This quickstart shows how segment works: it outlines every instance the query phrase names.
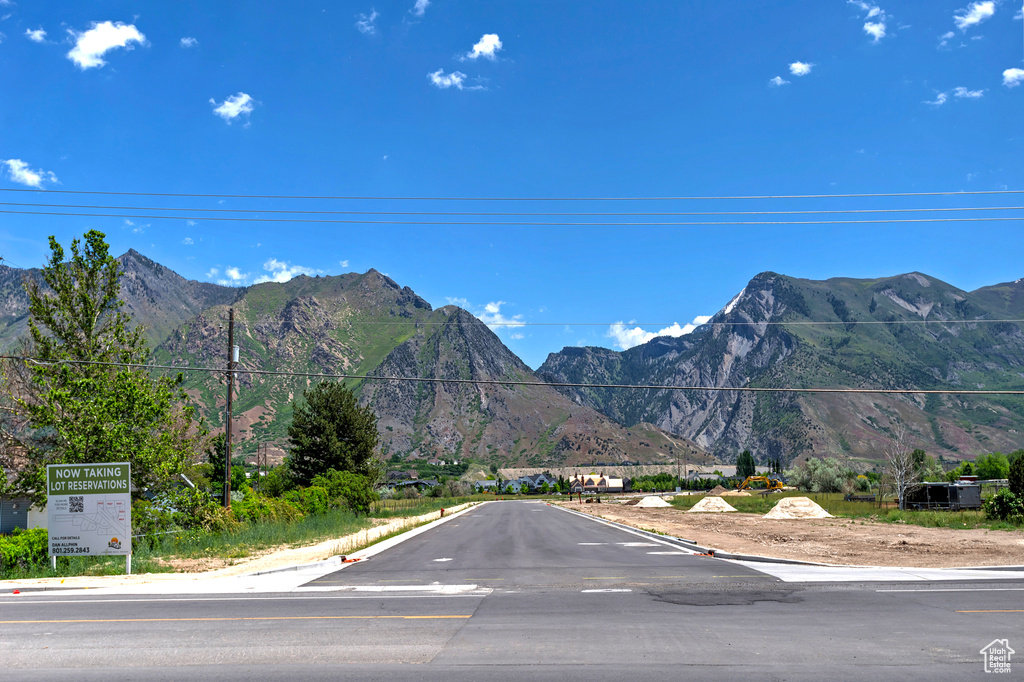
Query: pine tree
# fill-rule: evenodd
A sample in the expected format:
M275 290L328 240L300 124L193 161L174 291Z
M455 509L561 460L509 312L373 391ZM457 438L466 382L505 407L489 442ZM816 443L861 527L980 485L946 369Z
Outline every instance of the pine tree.
M291 446L287 460L288 468L296 482L301 485L308 485L316 475L332 471L346 471L364 476L375 486L382 474L382 464L375 455L378 438L375 415L370 407L359 407L353 392L342 383L325 381L304 392L304 403L294 402L292 422L288 429Z
M756 466L754 458L749 450L745 450L737 457L737 477L744 478L755 475L756 471Z

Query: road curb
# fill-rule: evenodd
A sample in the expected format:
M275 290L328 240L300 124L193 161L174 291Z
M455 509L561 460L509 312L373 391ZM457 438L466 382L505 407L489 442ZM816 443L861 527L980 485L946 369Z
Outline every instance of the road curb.
M379 540L368 547L344 556L358 560L364 560L436 526L458 517L466 512L488 502L468 502L464 507L432 521L427 522L422 525L407 530L389 538ZM341 569L351 564L343 561L341 555L336 555L320 561L243 574L247 577L263 576L272 574L318 568L326 568L335 564Z
M664 535L606 519L557 505L549 505L576 515L610 525L625 530L680 546L697 554L705 554L716 558L729 560L796 565L834 567L838 565L782 558L753 555L735 554L699 545L695 541L668 535Z

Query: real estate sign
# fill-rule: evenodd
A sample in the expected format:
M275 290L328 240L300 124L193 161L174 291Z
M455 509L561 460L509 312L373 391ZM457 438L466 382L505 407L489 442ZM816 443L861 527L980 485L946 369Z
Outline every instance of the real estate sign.
M127 555L131 553L131 527L130 464L122 462L74 465L47 465L47 499L49 550L50 556L83 555Z

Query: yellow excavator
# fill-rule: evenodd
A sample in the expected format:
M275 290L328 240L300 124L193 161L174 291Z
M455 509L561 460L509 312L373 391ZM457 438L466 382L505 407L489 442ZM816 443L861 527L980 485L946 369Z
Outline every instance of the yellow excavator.
M772 492L781 492L785 486L781 480L761 475L763 476L748 476L737 489L741 491L752 489L752 484L758 482L765 483L767 491Z

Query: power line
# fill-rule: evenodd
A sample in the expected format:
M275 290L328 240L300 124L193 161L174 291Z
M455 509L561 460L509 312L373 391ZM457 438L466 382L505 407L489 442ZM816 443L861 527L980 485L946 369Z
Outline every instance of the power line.
M916 324L929 325L951 324L1008 323L1023 324L1024 319L987 319L965 320L937 320L856 320L844 322L840 320L832 321L771 321L759 322L753 321L715 322L711 321L694 325L694 331L702 327L713 326L829 326L864 325ZM474 315L482 323L491 328L546 327L568 326L573 327L599 326L632 327L651 326L670 327L679 321L650 323L646 322L557 322L521 322L515 321L487 322ZM392 322L348 322L349 326L446 326L462 324L457 321L396 321Z
M399 211L256 209L171 207L34 203L22 202L0 202L0 206L35 208L107 210L130 211L168 211L175 212L194 211L216 213L262 214L389 216L470 216L493 217L645 217L668 216L751 216L774 215L828 215L938 213L983 211L1023 211L1024 206L945 207L806 210L741 211L605 212L504 212L440 211Z
M567 388L650 390L671 390L717 392L844 394L878 394L901 395L931 394L952 395L1024 395L1024 389L891 389L869 388L812 388L735 387L620 384L592 384L561 382L533 382L513 380L458 379L423 377L395 377L367 375L297 372L247 369L229 370L236 374L297 377L327 379L346 379L366 381L431 383L473 385L484 385ZM75 360L48 361L34 357L2 355L0 359L19 360L49 366L82 364L87 365L112 366L153 370L166 370L217 373L226 373L230 371L223 368L141 364Z
M653 227L676 226L792 226L864 224L940 223L986 222L1006 222L1023 220L1018 217L970 217L938 218L876 219L791 221L670 221L648 222L615 222L493 221L431 221L285 218L226 217L186 215L182 216L141 214L76 213L51 211L25 211L2 209L0 214L35 215L61 217L111 218L153 220L182 220L226 222L379 225L446 226L473 226L580 227Z
M767 195L614 197L468 197L316 195L230 194L202 193L136 192L116 191L0 188L0 192L34 192L44 194L98 195L109 196L143 196L189 198L277 199L368 201L474 201L497 202L503 201L518 202L591 202L664 201L745 200L809 199L908 197L945 196L976 196L1024 194L1024 190L996 190L868 193Z

